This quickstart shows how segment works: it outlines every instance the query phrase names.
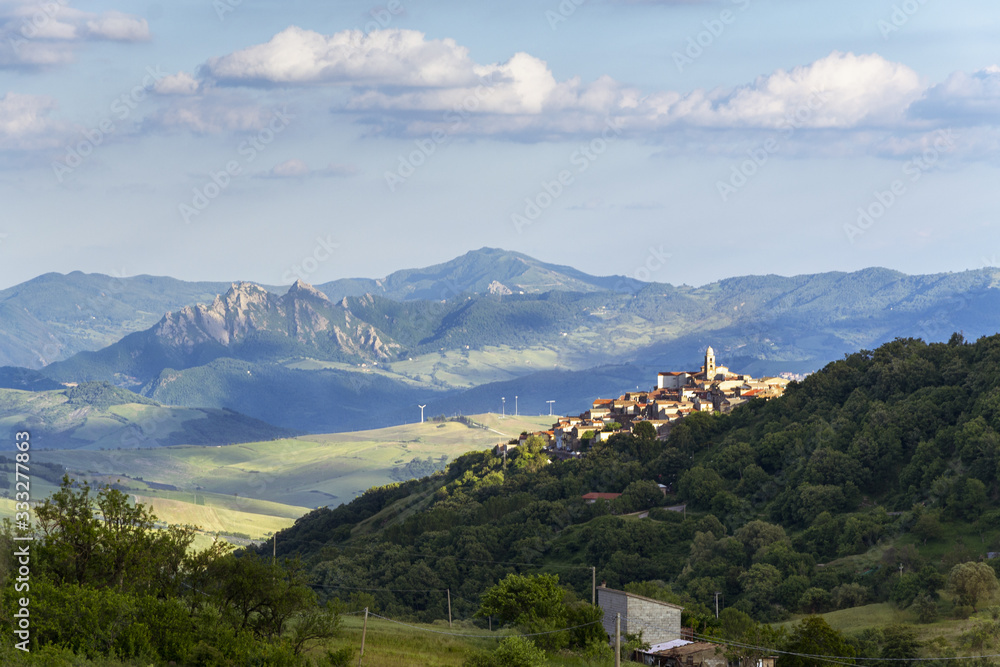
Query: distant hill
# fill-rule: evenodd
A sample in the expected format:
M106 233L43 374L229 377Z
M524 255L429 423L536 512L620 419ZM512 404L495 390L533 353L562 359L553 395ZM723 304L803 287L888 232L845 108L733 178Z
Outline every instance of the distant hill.
M123 449L148 448L184 444L228 444L276 439L296 435L302 431L276 427L230 410L207 408L170 407L107 383L88 383L56 391L25 391L0 389L0 431L10 434L19 430L31 431L32 446L37 449Z
M58 383L105 381L171 404L230 408L288 428L329 431L379 427L398 422L412 403L428 404L449 415L498 409L498 397L515 394L537 404L543 394L560 402L560 410L581 412L594 397L652 385L658 371L694 367L709 344L732 369L757 375L810 372L857 349L875 347L902 335L940 342L957 330L972 339L1000 331L1000 292L996 268L916 277L880 268L789 277L772 275L737 277L697 287L596 278L568 268L545 264L515 253L484 248L437 267L397 272L361 296L344 296L328 284L321 289L299 282L280 295L265 286L235 282L203 304L187 304L162 316L158 322L97 351L86 351L43 368L40 375ZM375 386L379 409L353 386ZM29 378L7 370L13 387ZM293 407L281 401L289 392L299 397ZM341 399L347 408L331 412L328 407ZM265 385L256 380L266 376L274 381ZM312 396L295 387L311 387Z
M116 342L126 334L150 327L168 310L211 299L226 287L224 283L187 282L171 278L144 276L121 278L98 274L86 274L77 271L67 275L48 273L0 291L0 364L37 368L57 360L65 359L80 351L98 349Z
M9 389L18 389L30 391L41 391L55 389L61 389L63 385L50 379L37 371L26 368L6 366L0 368L0 388Z
M368 279L348 279L329 282L316 286L332 299L337 300L345 296L379 295L398 301L421 300L450 300L465 293L488 294L519 293L534 294L552 291L593 292L619 289L627 283L636 283L620 276L596 277L570 267L545 263L520 253L493 248L481 248L444 263L420 269L399 270L380 280Z

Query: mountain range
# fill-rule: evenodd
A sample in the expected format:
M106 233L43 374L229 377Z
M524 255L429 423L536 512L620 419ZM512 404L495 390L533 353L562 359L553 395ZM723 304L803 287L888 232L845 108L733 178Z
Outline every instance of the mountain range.
M871 348L900 336L944 341L956 330L971 339L1000 331L1000 271L993 269L915 277L883 269L784 277L772 275L733 278L698 287L641 282L618 276L601 278L506 251L484 248L435 267L400 271L380 280L340 280L313 287L299 280L288 289L247 283L187 283L167 278L47 274L0 293L0 340L20 340L21 345L0 345L0 360L35 369L6 369L0 372L0 385L17 389L52 388L52 384L106 381L167 405L234 410L283 428L317 432L379 427L413 420L418 402L437 413L500 411L516 400L524 413L543 413L552 399L565 414L585 410L592 399L654 384L657 371L694 368L706 345L713 344L723 363L738 371L756 374L807 373L858 349ZM37 347L47 339L63 358L41 366Z

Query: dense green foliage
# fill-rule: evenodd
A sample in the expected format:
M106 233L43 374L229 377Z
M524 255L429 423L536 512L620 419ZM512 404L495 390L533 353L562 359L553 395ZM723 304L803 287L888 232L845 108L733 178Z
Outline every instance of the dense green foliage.
M203 551L190 551L194 530L182 527L155 528L156 518L144 505L132 505L125 494L106 486L93 495L87 484L78 487L65 477L58 491L36 508L40 536L30 544L30 577L15 577L16 561L8 555L25 542L15 542L9 521L0 532L0 547L4 556L0 571L2 639L7 646L23 640L32 652L57 647L84 659L97 660L105 658L196 665L305 665L302 650L337 633L339 616L333 607L319 607L301 569L293 562L283 565L251 555L236 559L222 541ZM21 606L20 599L29 599L30 639L12 637L13 615Z
M716 625L707 608L719 590L729 606L762 620L780 620L792 612L819 612L882 601L913 608L928 619L959 611L951 598L940 595L953 568L1000 549L997 469L1000 457L1000 336L969 344L954 336L950 343L927 345L917 340L897 340L874 351L854 354L791 386L783 399L752 402L723 417L697 413L677 425L666 442L619 435L596 445L582 458L529 466L530 451L512 453L507 462L489 452L464 455L433 477L374 490L340 508L316 510L279 535L279 549L304 557L316 583L335 591L340 586L373 588L376 605L388 613L430 620L444 617L443 598L433 593L395 593L388 589L451 589L459 615L471 616L481 593L511 573L550 570L585 599L589 594L591 564L611 588L656 580L660 597L686 605L686 621L702 627ZM624 493L616 501L587 504L580 496L591 491ZM687 513L667 512L663 506L685 501ZM647 519L622 516L652 508ZM671 489L667 498L657 491L657 482Z
M106 409L113 406L128 404L158 405L155 401L125 389L112 385L107 382L86 382L68 389L64 392L69 400L68 404L75 407L88 406L100 409Z

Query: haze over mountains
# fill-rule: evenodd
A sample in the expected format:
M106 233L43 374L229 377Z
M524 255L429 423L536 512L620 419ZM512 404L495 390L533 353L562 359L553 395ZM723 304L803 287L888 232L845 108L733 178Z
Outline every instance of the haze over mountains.
M956 330L970 339L1000 331L1000 271L992 269L915 277L883 269L786 277L770 275L733 278L698 287L641 282L622 277L597 277L502 250L482 249L437 266L396 272L383 280L340 280L312 287L300 280L287 289L245 283L188 283L167 278L47 274L0 293L0 360L39 370L38 374L8 370L0 379L6 387L29 388L29 383L107 381L164 404L234 410L281 427L309 431L336 431L392 425L417 418L414 404L429 404L428 414L501 410L501 396L510 410L516 395L521 412L545 412L547 400L558 400L557 411L580 412L596 397L654 383L656 371L691 367L709 343L730 368L756 374L812 371L848 353L903 336L945 341Z

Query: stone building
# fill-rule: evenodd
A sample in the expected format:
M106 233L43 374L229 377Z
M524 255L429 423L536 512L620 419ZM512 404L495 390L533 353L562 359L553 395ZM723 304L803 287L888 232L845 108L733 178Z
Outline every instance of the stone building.
M642 632L643 640L651 644L657 644L681 638L681 612L683 607L627 592L607 588L603 585L597 589L598 597L598 604L604 612L603 627L614 640L616 615L621 614L621 634Z

